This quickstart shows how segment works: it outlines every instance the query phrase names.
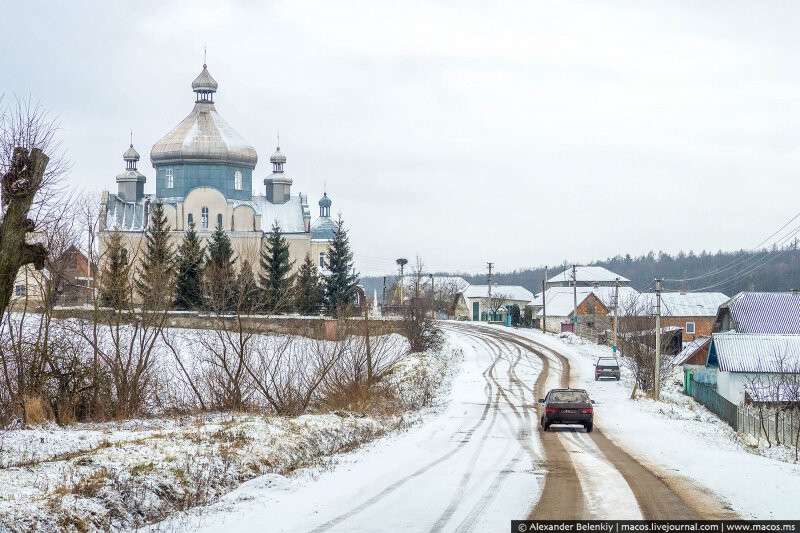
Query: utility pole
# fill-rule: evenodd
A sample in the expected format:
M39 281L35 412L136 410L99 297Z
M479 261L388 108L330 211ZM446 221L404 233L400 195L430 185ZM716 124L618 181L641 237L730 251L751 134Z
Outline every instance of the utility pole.
M436 316L436 298L434 288L434 273L429 274L430 280L430 295L431 317L434 320Z
M487 262L488 271L487 280L487 289L488 297L487 304L489 305L492 315L488 320L494 320L493 312L491 308L492 304L491 300L492 294L492 290L491 286L492 280L492 271L494 264L493 262Z
M661 349L661 302L662 280L658 278L655 280L656 284L656 311L655 342L654 394L653 395L654 399L658 401L660 398L660 371Z
M619 316L618 312L619 298L619 276L615 280L614 312L613 318L614 318L613 332L613 336L612 353L616 356L618 349L618 322Z
M382 306L386 306L386 295L387 277L383 275L382 301Z
M542 302L543 304L541 329L543 333L546 333L546 316L547 318L546 309L546 285L548 277L548 268L549 267L545 266L545 273L544 278L542 282Z
M577 311L577 286L576 265L572 264L572 274L573 296L574 303L573 318L573 333L577 334L577 324L578 320Z

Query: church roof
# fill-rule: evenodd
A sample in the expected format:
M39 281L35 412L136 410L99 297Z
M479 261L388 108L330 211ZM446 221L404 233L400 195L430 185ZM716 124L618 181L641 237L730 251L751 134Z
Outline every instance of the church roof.
M335 222L329 217L319 217L311 224L311 239L318 240L332 240L335 236L336 229L337 227Z
M118 231L143 231L146 225L145 210L145 199L152 199L151 194L137 202L126 202L121 199L115 194L108 194L106 214L106 229Z
M193 89L199 96L191 113L152 147L150 156L153 164L179 163L188 162L229 163L254 168L257 162L257 154L255 149L223 119L216 109L212 99L202 99L203 94L212 93L217 90L217 82L213 79L204 64L203 70L191 85Z
M239 164L253 169L257 162L257 151L227 123L217 111L214 104L209 102L197 102L189 115L180 122L177 126L154 145L151 151L151 163L156 164L190 162L218 162Z
M138 161L140 158L139 153L135 149L132 143L123 155L123 159L127 161Z

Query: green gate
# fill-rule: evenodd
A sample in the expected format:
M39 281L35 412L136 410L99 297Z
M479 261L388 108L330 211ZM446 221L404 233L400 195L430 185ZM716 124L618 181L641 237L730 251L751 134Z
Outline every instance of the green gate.
M479 310L479 302L473 302L472 307L472 320L475 321L479 321L480 317Z

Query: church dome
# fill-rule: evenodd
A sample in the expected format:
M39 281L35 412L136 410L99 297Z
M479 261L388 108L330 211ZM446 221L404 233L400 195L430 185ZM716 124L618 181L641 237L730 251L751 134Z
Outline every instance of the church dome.
M228 124L216 110L213 100L213 94L218 86L204 64L203 72L192 82L192 87L197 96L195 106L189 115L152 147L150 157L153 165L185 162L233 164L254 168L257 162L257 151Z
M214 78L210 74L205 63L201 72L192 83L192 87L193 91L214 92L218 89L218 84Z
M139 161L140 157L138 152L135 149L131 143L129 147L123 155L123 159L126 161Z
M328 196L326 192L325 192L323 196L319 201L319 206L323 208L330 208L332 204L331 200Z
M276 146L276 151L272 154L270 158L270 162L274 164L277 163L286 163L287 159L285 155L281 152L280 147L279 145L277 148Z

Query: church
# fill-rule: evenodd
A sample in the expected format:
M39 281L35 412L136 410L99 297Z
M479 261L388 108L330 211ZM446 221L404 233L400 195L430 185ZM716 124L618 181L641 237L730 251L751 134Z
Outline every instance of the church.
M247 260L257 270L262 243L277 220L289 244L291 260L297 270L307 254L323 269L336 226L331 217L331 199L325 191L318 203L318 216L313 221L307 195L292 192L293 179L285 172L287 158L278 145L270 157L272 170L263 180L260 190L253 190L253 180L258 160L257 151L227 123L217 111L214 100L218 85L205 64L201 72L191 84L195 99L193 110L178 125L152 146L150 158L155 174L155 194L146 194L144 190L147 179L136 167L140 158L132 143L123 155L125 170L116 177L117 193L103 191L99 216L101 255L105 250L104 244L110 232L120 232L129 254L138 255L143 245L151 205L156 201L163 205L176 248L189 225L193 223L200 237L206 241L218 224L224 228L240 261Z

